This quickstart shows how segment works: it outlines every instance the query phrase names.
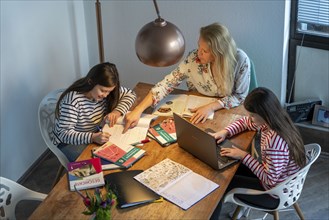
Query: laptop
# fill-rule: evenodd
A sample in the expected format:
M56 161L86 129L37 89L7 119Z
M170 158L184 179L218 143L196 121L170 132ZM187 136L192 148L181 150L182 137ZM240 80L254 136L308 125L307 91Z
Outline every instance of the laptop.
M233 143L226 139L226 140L219 144L217 144L216 139L205 131L204 131L186 120L180 116L174 113L174 118L177 138L177 142L179 146L213 168L219 170L223 169L232 164L238 162L238 160L232 158L220 156L220 147L232 147Z

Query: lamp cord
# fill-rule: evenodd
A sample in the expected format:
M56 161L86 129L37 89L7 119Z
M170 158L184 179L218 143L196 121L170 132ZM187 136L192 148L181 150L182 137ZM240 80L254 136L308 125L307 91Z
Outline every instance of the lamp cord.
M159 10L156 0L153 0L155 8L157 14L159 19L161 19Z

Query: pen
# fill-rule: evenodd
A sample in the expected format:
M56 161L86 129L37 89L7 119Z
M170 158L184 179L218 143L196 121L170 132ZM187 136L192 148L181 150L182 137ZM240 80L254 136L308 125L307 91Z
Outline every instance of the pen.
M150 140L149 139L145 139L143 140L142 140L138 142L137 142L130 144L134 146L144 144L150 142Z
M100 132L102 132L102 128L99 126L97 126L97 130Z

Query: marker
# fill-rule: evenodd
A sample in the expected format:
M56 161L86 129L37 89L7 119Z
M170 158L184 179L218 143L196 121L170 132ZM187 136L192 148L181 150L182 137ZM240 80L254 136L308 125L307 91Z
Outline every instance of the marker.
M150 140L148 139L144 139L144 140L130 144L134 146L144 144L150 142Z

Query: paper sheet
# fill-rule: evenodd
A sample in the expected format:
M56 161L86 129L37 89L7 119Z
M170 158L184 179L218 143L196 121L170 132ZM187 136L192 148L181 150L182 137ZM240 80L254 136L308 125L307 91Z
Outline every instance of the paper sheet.
M124 129L124 124L123 117L120 117L117 122L113 127L109 127L107 124L103 127L102 131L111 134L109 141L112 142L126 144L132 144L140 141L145 139L148 132L149 124L150 126L151 121L157 117L156 115L144 114L140 118L139 122L136 127L133 128L128 130L125 134L122 134L122 133Z

